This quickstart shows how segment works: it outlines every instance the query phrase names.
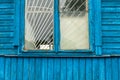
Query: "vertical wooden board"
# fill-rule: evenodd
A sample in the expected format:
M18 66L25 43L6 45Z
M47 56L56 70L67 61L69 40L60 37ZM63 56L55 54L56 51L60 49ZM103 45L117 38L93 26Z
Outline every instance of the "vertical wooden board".
M99 80L99 66L100 68L99 63L97 58L94 58L93 61L92 65L93 63L93 80Z
M54 61L54 80L60 80L60 75L61 77L60 73L61 63L60 62L60 58L55 58Z
M111 67L111 58L107 58L105 59L105 63L106 67L105 65L106 78L105 80L112 80L111 77L112 79L111 75L112 76L111 72L112 74Z
M105 62L104 58L100 58L99 61L99 80L105 80Z
M73 80L73 70L72 72L73 64L73 59L71 58L67 58L67 80ZM62 74L62 73L61 72L61 74Z
M87 58L89 59L86 59L86 75L85 73L86 77L86 80L93 80L92 77L92 62L91 58Z
M79 62L79 80L86 80L86 76L85 73L86 71L85 70L86 66L85 59L83 58L81 58Z
M95 41L96 49L96 53L97 55L101 55L102 53L101 49L102 51L101 47L102 43L102 36L101 23L101 0L94 0L93 4L94 3L95 14L94 12L95 18L94 24L95 22L94 26L95 25L94 29L95 27Z
M23 66L24 68L23 62L23 58L18 58L17 63L17 80L23 80L24 75L23 74Z
M41 58L36 58L35 65L34 69L35 67L35 74L34 72L35 76L35 80L42 80L41 76L42 78L42 71L41 66L42 66L41 62Z
M17 68L17 62L16 58L11 58L11 80L16 80Z
M47 65L48 71L47 72L48 80L53 80L53 60L55 59L51 58L48 58L48 67Z
M25 38L24 40L25 35L25 31L24 33L25 29L25 16L24 18L25 14L25 0L21 0L20 3L21 7L20 10L20 14L21 18L20 16L20 22L19 26L21 26L20 29L19 34L20 32L20 37L19 35L20 39L19 41L21 42L21 43L19 47L19 49L23 49L24 43Z
M5 63L4 58L2 57L0 57L0 80L4 80L5 76L4 78L4 69L5 65L4 67Z
M54 0L54 27L55 25L54 30L54 48L56 52L60 49L59 45L60 47L60 35L59 22L59 13L58 15L59 11L59 7L58 9L59 4L59 0Z
M29 80L34 80L35 78L35 74L36 76L35 71L34 69L38 68L37 69L39 68L37 67L35 67L35 58L30 58L29 63Z
M23 67L23 80L29 80L29 58L24 58Z
M94 49L94 45L93 45L95 42L94 38L96 38L92 35L95 34L94 31L94 26L93 28L94 24L94 12L93 14L94 10L94 7L93 2L94 4L93 0L88 0L88 4L89 8L88 6L89 12L88 16L89 26L89 43L90 41L89 45L90 43L90 47L92 50L96 50Z
M78 66L79 60L79 58L74 58L73 61L73 80L79 80L78 77L79 65Z
M42 71L42 80L47 80L48 79L47 74L48 70L47 72L48 68L47 70L48 66L47 68L48 64L47 66L48 62L48 59L46 58L42 58L42 66L41 64L42 68L41 67Z
M118 70L119 74L118 77L119 75L119 80L120 80L120 57L118 60L119 64L118 62L118 67L119 69Z
M14 24L15 22L15 26L14 39L14 46L19 46L19 37L20 25L20 16L19 18L20 14L20 0L17 1L15 0L15 15L14 13L15 18L14 16L15 19Z
M11 69L10 71L11 63L11 58L6 58L5 61L5 80L10 80L11 74L10 75Z
M61 75L60 79L62 80L66 80L67 76L66 78L67 74L66 76L67 73L66 72L67 67L67 63L65 62L67 62L66 58L61 58Z
M112 80L119 80L118 77L118 59L116 58L111 58L112 60Z

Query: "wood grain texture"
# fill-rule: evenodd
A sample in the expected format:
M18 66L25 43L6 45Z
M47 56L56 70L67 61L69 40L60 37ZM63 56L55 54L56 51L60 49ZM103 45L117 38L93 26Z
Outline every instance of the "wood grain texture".
M120 32L120 25L119 21L120 13L119 15L120 3L119 5L120 1L118 0L113 0L115 1L111 0L100 0L102 1L101 4L101 8L102 14L101 19L102 21L101 25L102 23L102 42L103 40L102 46L103 54L114 55L120 54L120 51L118 50L120 46L120 38L119 40L120 36L119 34Z
M18 40L15 41L15 37L16 31L15 33L16 26L14 25L18 24L14 22L18 20L14 20L16 19L14 18L18 16L15 16L17 4L15 6L15 0L0 0L0 54L17 54L17 52L18 48L16 47L14 47L14 42L15 42Z
M8 58L0 57L0 63L2 63L0 70L0 75L1 73L0 79L3 80L52 80L50 79L55 80L119 80L119 74L120 66L119 68L120 62L120 61L119 57L109 58L71 58L73 59L69 58Z

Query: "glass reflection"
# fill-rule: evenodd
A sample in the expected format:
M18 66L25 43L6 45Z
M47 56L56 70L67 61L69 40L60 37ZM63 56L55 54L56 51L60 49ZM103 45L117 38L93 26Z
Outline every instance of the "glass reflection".
M60 25L61 37L60 44L61 49L65 50L69 50L84 49L89 49L89 43L88 28L88 1L86 0L61 0L59 1L60 7L59 5L60 19Z

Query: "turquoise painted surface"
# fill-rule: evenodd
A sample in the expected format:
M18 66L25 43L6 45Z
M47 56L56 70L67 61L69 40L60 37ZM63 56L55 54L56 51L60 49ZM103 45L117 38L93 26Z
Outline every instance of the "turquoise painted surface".
M13 58L5 57L7 58L1 57L0 58L0 80L120 80L120 73L119 75L120 69L120 59L119 57L107 58Z
M100 0L102 1L101 5L102 9L102 15L101 19L102 23L101 22L102 26L102 49L104 54L112 54L110 55L115 54L120 54L120 49L119 51L120 45L120 38L119 40L120 36L119 34L120 32L120 26L119 19L120 13L119 15L120 9L119 11L120 7L120 3L119 5L120 1L118 0Z
M119 36L120 30L120 24L119 20L120 14L119 15L120 9L119 11L120 5L120 1L118 0L99 0L99 1L97 0L98 3L101 3L98 8L100 9L101 7L101 10L94 10L93 8L93 11L101 12L101 13L101 20L99 20L97 15L100 15L100 14L97 14L95 15L97 20L95 20L101 23L97 24L96 23L95 29L97 30L95 30L97 34L95 35L96 47L96 54L119 54L120 52L119 47L120 49L120 34ZM19 50L19 45L20 39L19 34L22 32L19 32L19 27L24 23L20 23L19 17L15 17L18 16L20 16L20 2L15 0L0 0L0 50L1 54L18 54ZM100 52L100 51L102 47L102 52ZM101 24L101 28L100 26ZM102 42L102 46L101 44Z
M31 57L28 56L32 53L27 54L26 58L24 57L25 53L22 57L15 57L16 56L14 54L19 54L18 41L15 41L19 39L17 35L19 35L18 27L16 26L21 26L18 24L23 24L18 21L17 23L15 15L19 16L19 12L16 10L19 10L19 7L16 7L16 3L18 5L20 4L14 0L0 0L0 54L11 54L8 56L0 57L0 80L120 80L120 57L111 57L107 58L103 57L104 58L97 57L95 58L91 57L87 58L83 57L86 55L82 55L83 58L78 57L74 58L70 57L52 58L44 58L45 56L47 54L43 54L44 56L42 59L39 55L39 58ZM120 54L120 24L119 20L120 16L120 1L118 0L101 0L101 27L102 31L100 31L101 33L102 38L100 42L101 44L102 42L101 48L102 46L102 54L113 55L118 54L116 55ZM73 53L67 54L72 56L74 56L72 55L78 56L78 54ZM14 58L9 56L13 56L14 55ZM17 11L18 13L15 12ZM79 53L82 54L84 53Z
M95 17L99 20L95 20L101 22L98 24L96 24L95 29L97 30L96 33L98 33L94 36L97 36L93 39L95 39L95 44L96 46L92 48L96 49L96 53L94 54L105 54L109 55L116 54L118 55L120 52L119 47L120 49L120 24L119 20L120 16L120 1L118 0L99 0L99 1L97 0L98 3L101 3L98 8L100 9L101 7L101 10L94 10L93 8L93 11L101 12L101 14L97 14L93 16L89 17L91 18L89 19L93 19L91 17L93 17L97 16ZM19 44L19 42L24 42L19 39L22 37L18 35L21 34L21 30L20 32L19 29L23 23L20 23L20 18L15 16L20 16L20 2L15 0L0 0L0 54L19 54L20 49L21 49L19 45L20 45L23 43ZM101 17L99 17L96 15L101 15ZM97 18L101 18L101 20L100 20ZM100 24L101 26L101 27L99 26ZM90 24L93 25L95 24ZM93 34L95 33L90 33ZM94 23L93 21L92 23ZM92 10L92 7L91 8Z

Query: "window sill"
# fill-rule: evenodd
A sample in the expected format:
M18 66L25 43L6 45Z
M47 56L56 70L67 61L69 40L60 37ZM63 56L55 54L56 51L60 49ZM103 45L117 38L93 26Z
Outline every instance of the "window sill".
M1 54L0 57L9 57L20 58L24 57L22 58L105 58L116 57L120 57L120 54L115 54L111 55L113 54L109 55L97 55L94 53L33 53L35 54L31 53L24 53L20 54Z

